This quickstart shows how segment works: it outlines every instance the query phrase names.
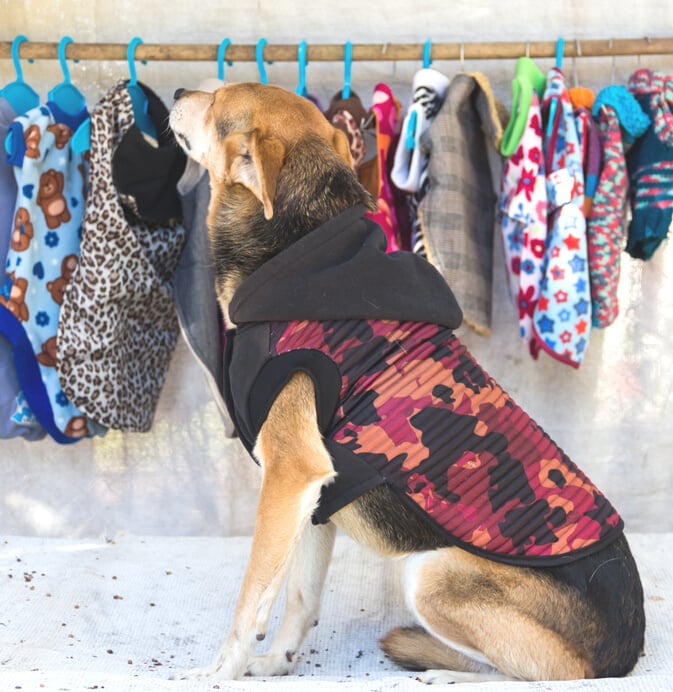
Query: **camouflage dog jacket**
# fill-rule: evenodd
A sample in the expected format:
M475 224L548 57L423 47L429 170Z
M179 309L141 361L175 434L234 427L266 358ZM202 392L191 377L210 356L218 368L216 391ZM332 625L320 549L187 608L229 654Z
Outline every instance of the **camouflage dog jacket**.
M242 324L229 336L226 363L229 375L227 397L239 434L250 451L274 398L295 371L307 372L315 383L319 425L337 472L336 481L325 488L313 521L322 521L366 491L384 482L397 490L406 503L445 535L447 543L506 562L535 565L556 565L586 555L620 535L623 523L611 504L539 426L489 377L454 335L452 325L388 317L315 319L312 315L305 319L255 320ZM249 294L258 297L270 290L265 271L253 281L264 287ZM232 303L236 317L246 312L241 298ZM406 252L413 262L423 260Z

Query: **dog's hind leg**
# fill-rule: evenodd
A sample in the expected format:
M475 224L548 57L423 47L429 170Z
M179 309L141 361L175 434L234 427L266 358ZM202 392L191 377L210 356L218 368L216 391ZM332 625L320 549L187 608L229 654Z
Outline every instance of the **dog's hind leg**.
M294 553L289 571L284 619L267 654L252 657L247 670L249 675L260 676L285 675L290 673L294 665L294 656L309 629L317 624L320 610L320 603L325 578L331 558L336 530L334 524L330 523L325 525L307 525Z
M418 678L426 682L458 682L496 679L497 672L511 679L534 680L560 680L594 677L585 653L569 638L562 637L560 621L563 617L582 617L583 604L573 601L572 593L557 588L548 580L542 579L531 570L499 564L470 554L458 548L446 548L435 551L415 554L407 559L404 587L407 603L424 629L452 652L435 648L436 656L419 657L412 662L415 646L408 645L405 653L402 639L395 631L381 642L383 649L400 665L413 668L430 668ZM430 654L432 649L425 647L425 653ZM441 671L432 668L449 668Z
M292 556L319 500L321 488L335 476L330 456L324 446L318 426L314 391L310 377L302 372L294 374L275 400L258 436L255 452L263 471L252 549L230 632L212 667L191 672L190 677L203 678L216 675L223 679L238 679L246 671L254 645L265 637L269 613L288 571Z

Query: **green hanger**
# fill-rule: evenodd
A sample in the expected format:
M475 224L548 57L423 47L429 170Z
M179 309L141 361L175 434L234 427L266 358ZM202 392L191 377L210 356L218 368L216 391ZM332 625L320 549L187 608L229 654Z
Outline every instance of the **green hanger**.
M534 90L542 98L546 82L545 76L529 56L523 56L517 60L514 79L512 83L512 112L503 136L500 150L503 157L509 157L514 153L519 144L528 119L530 105Z

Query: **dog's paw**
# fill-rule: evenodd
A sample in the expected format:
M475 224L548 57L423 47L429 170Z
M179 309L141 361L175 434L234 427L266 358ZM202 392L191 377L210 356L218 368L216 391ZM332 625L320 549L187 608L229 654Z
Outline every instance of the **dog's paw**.
M497 673L462 672L443 669L441 670L431 670L422 671L416 678L419 682L430 685L437 684L448 684L478 682L501 681L512 679Z
M291 653L290 652L280 655L269 654L252 656L248 664L246 674L248 676L264 677L281 676L289 675L292 671L294 666Z
M245 672L245 667L235 667L226 661L220 664L219 663L204 667L190 669L185 671L181 674L175 676L176 679L197 680L201 681L214 680L236 680L241 678Z

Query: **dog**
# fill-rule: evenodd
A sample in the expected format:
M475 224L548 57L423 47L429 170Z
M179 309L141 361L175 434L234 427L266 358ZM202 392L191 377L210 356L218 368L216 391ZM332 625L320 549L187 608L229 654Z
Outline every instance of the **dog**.
M552 680L624 676L635 666L643 647L645 623L641 582L617 513L574 465L475 363L452 335L461 315L445 282L426 260L406 252L386 256L380 230L365 215L375 204L353 174L347 140L310 101L276 86L234 82L213 92L177 90L168 122L183 150L210 172L211 198L207 220L218 300L228 325L229 375L227 398L240 437L263 471L251 552L230 632L212 666L189 673L194 678L287 675L296 654L308 630L317 624L322 591L337 527L382 555L405 559L403 585L406 602L419 624L394 629L379 641L387 656L428 683L499 679ZM270 610L284 581L288 581L285 616L267 654L255 656L254 647L266 634ZM528 436L546 450L537 472L543 482L509 482L522 476L517 455ZM405 381L403 374L430 346L435 349L429 359L441 380L424 391L420 376ZM388 383L406 382L407 391L382 404L362 384L384 372ZM448 432L446 446L458 449L460 459L439 473L433 470L434 437ZM480 486L469 496L446 481L481 468ZM574 512L559 496L572 487L578 514L569 539L556 521ZM461 522L482 499L498 520L483 516L459 535ZM385 352L385 362L347 378L339 368L354 370L363 351L366 359ZM339 387L360 392L360 406L346 412ZM549 509L539 521L510 508L519 503ZM459 504L465 516L449 531L442 512ZM370 437L389 442L387 455L363 451ZM336 412L351 420L337 433L328 432ZM426 451L412 465L411 437ZM386 427L401 408L407 412L395 429ZM517 420L522 434L498 428ZM424 298L428 281L437 300ZM371 288L363 285L368 273L375 273ZM510 526L513 516L523 517L518 527ZM341 485L346 491L337 497L332 489ZM289 374L275 363L289 363Z

